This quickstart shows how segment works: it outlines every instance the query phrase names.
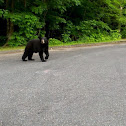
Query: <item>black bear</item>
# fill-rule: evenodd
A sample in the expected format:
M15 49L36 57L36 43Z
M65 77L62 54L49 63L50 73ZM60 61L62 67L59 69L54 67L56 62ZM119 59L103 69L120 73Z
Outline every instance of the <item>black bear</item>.
M39 37L39 39L34 39L29 41L26 46L25 49L24 53L22 57L23 62L24 61L28 61L24 59L26 59L27 56L28 58L28 60L33 60L35 59L32 59L33 53L35 53L39 52L39 55L42 62L43 62L47 61L45 59L48 59L49 55L48 46L48 39L45 37L41 37L43 38ZM43 53L44 52L46 56L45 57L45 58L44 60Z

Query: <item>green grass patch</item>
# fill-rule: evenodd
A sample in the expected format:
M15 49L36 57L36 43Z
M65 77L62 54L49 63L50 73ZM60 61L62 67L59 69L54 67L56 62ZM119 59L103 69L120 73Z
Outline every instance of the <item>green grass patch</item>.
M109 43L122 40L122 39L113 40L99 41L95 42L97 41L93 42L89 41L91 42L87 42L82 40L78 41L64 42L60 41L56 39L52 39L50 42L50 46L52 47L59 46L68 46L72 45L85 44L91 44L104 43Z
M82 40L78 41L76 41L66 42L66 43L56 39L52 39L52 37L49 41L49 47L63 46L77 45L82 44L91 44L104 43L109 43L122 40L126 40L126 39L122 39L112 40L114 41L111 40L99 42L86 42ZM0 47L0 51L4 51L15 50L25 49L25 46L20 46L18 47Z
M14 50L18 50L26 48L24 47L26 46L22 46L20 47L0 47L0 51L5 51Z

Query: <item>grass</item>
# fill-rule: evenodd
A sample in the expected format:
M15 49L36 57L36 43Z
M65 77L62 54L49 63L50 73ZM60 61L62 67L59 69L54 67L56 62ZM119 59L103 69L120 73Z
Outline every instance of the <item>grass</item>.
M49 46L52 47L61 46L65 46L76 45L80 44L78 45L83 44L91 44L104 43L108 43L115 42L111 40L107 41L97 42L87 42L79 41L75 41L64 43L60 41L56 42L58 43L50 42ZM23 49L26 47L24 46L20 46L18 47L0 47L0 51L5 51L14 50L18 50ZM115 41L126 40L126 39L118 39L120 40L115 40Z
M60 46L65 46L76 45L80 44L78 45L85 44L91 44L104 43L110 43L123 40L125 39L119 39L117 40L112 40L114 41L111 40L99 42L87 42L79 41L75 41L64 43L62 42L54 44L52 42L50 45L51 47Z
M0 47L0 51L5 51L14 50L18 50L26 48L23 46L20 47Z

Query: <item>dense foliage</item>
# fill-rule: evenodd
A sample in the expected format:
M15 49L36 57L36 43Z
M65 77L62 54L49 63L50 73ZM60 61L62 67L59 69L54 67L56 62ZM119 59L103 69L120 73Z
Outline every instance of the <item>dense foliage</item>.
M56 43L57 40L58 44L61 41L66 43L71 41L96 42L101 41L114 40L126 37L126 0L0 0L0 25L1 23L0 30L0 45L7 45L14 46L25 45L28 40L33 38L37 38L37 32L43 36L50 38L54 38L50 41Z

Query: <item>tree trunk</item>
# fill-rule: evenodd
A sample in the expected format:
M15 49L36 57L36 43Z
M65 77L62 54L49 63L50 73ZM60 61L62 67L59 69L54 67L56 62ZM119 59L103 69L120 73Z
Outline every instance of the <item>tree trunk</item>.
M6 32L7 40L5 44L2 46L4 47L8 45L8 41L9 41L14 31L14 24L9 20L11 19L7 19L7 27ZM12 0L11 5L11 10L13 14L14 6L14 0ZM6 11L8 8L8 3L9 5L8 1L9 0L6 0Z
M24 6L26 9L26 0L24 0Z
M121 31L121 23L119 21L118 30L120 33ZM120 7L120 19L122 17L122 13L123 7Z
M8 41L9 41L14 31L14 26L12 22L11 23L10 19L7 19L7 31L6 35L7 33L6 37L7 35L7 40L5 44L2 46L4 47L8 45Z

